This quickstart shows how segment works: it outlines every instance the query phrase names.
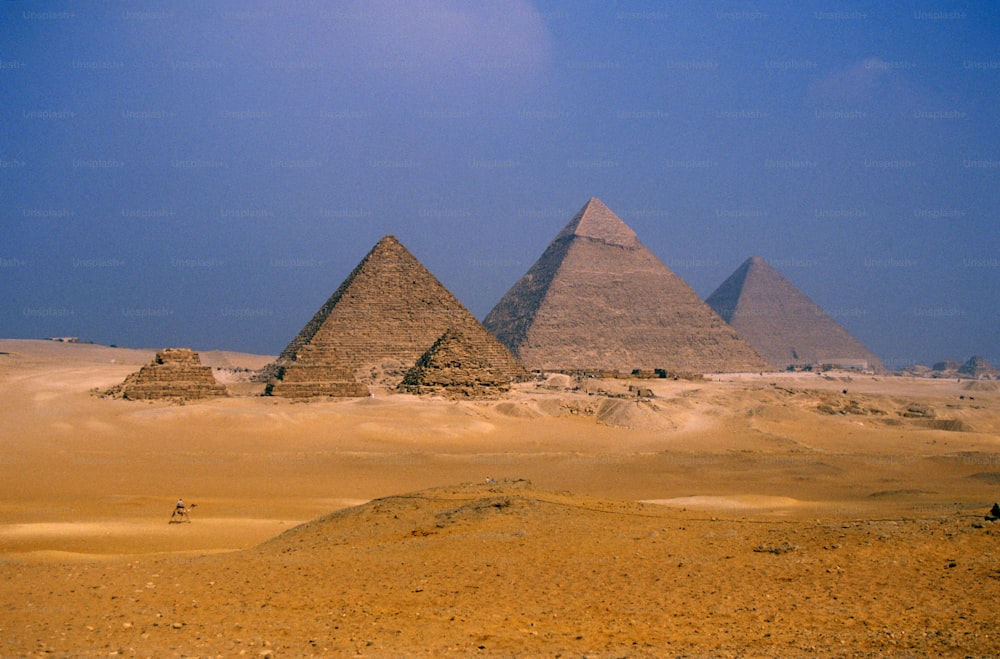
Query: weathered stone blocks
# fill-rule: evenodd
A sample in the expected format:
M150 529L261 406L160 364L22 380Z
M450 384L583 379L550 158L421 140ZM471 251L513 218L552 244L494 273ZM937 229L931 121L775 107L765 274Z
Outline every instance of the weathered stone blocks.
M167 348L157 353L152 363L142 367L138 372L129 375L122 384L109 391L110 395L132 400L145 400L166 399L185 400L223 396L227 395L226 388L214 378L211 367L202 365L197 352L184 348Z

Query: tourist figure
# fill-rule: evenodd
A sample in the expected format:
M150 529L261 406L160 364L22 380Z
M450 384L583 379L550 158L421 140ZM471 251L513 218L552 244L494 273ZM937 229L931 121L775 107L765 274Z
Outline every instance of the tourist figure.
M175 519L176 518L180 518L176 520L178 522L184 521L190 522L189 511L197 505L192 503L189 507L185 505L182 498L179 498L172 513L169 523L175 523Z

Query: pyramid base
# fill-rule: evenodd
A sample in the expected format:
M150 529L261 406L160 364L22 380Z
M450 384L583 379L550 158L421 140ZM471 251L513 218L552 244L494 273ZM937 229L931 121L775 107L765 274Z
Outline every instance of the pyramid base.
M326 363L293 362L289 364L276 364L270 369L272 376L265 388L264 395L292 398L331 397L366 397L370 395L368 388L353 378L353 374L348 369L336 364Z
M278 381L267 384L264 395L288 398L339 397L368 397L370 393L366 386L356 382L290 382Z
M159 384L133 386L121 391L121 397L127 400L183 399L188 400L217 397L224 397L228 395L226 388L220 384L214 385L199 383L165 383Z
M399 386L399 391L417 395L435 395L453 399L493 399L498 398L510 391L510 386L506 384L495 386L451 385L444 386L426 385L409 385L403 384Z

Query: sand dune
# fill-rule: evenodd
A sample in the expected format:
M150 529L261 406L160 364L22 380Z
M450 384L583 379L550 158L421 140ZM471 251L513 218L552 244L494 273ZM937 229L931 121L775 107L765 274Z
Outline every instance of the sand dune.
M181 405L104 399L90 390L115 384L151 358L151 352L46 342L0 340L0 383L6 395L0 427L0 558L3 563L0 655L303 655L438 656L442 654L620 656L996 655L1000 650L996 632L997 527L982 518L1000 494L1000 392L958 381L795 374L736 374L691 381L643 381L656 395L646 402L622 398L627 382L577 381L563 376L521 385L505 399L479 402L397 396L301 403L257 397L231 397ZM167 523L176 497L198 503L190 524ZM226 353L227 369L251 368L265 358Z
M692 654L755 656L986 655L996 653L994 591L999 568L992 552L997 537L968 514L952 511L918 518L855 520L786 520L738 515L726 501L708 516L706 512L539 490L525 480L440 488L382 498L299 525L249 550L86 562L50 553L43 564L24 565L3 575L5 597L27 604L4 611L5 651L147 655L196 654L422 656L481 654L488 656L680 656Z

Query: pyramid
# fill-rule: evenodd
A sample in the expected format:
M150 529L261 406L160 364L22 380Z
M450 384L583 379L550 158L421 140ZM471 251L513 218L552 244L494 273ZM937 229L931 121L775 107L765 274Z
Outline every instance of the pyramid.
M370 394L366 386L356 380L353 371L340 362L335 350L306 344L299 349L295 361L289 364L276 363L271 369L264 394L289 398L307 398L320 396L335 397L362 397Z
M469 336L466 329L451 328L444 333L418 360L403 378L400 389L412 393L437 393L452 397L486 397L509 390L511 378L504 368L498 368L497 363L503 364L504 360L482 351L483 342L482 337ZM480 327L478 332L487 333L486 329ZM496 347L506 350L496 341Z
M130 374L122 383L108 392L112 396L133 400L176 399L195 399L228 395L225 386L218 382L213 375L211 367L201 365L198 353L186 348L169 348L158 352L152 362L142 367L138 372Z
M746 261L707 298L707 303L728 322L775 367L781 369L796 366L826 364L882 370L881 361L796 287L761 258L755 256Z
M528 368L555 371L616 371L629 374L633 369L659 369L693 373L766 369L765 361L704 303L692 289L637 240L636 233L599 200L593 197L555 237L537 261L486 316L484 323Z
M966 375L978 378L983 377L987 377L996 378L999 371L982 356L973 356L957 369L958 374Z
M286 385L295 381L295 396L324 395L354 395L345 384L350 381L362 381L373 373L384 373L381 384L396 388L406 371L449 329L461 331L478 354L488 358L490 367L510 380L525 378L527 374L511 353L497 341L445 287L393 236L384 236L373 248L266 371L270 378L269 393L283 396ZM345 383L344 393L328 393L323 390L327 380Z

